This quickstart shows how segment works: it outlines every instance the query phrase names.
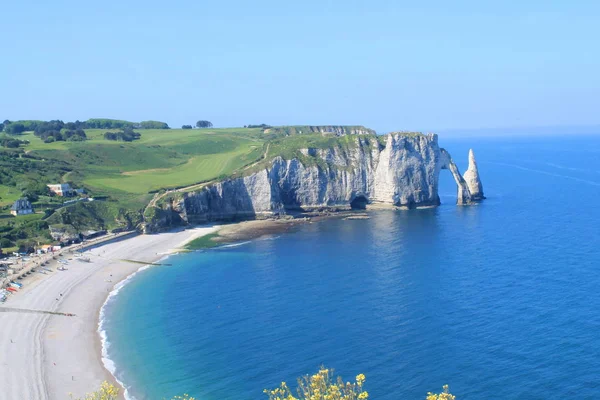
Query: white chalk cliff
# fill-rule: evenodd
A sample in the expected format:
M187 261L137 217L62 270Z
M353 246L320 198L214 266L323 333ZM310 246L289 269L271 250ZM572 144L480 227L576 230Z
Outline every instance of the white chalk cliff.
M469 149L469 163L468 168L464 175L464 179L470 192L472 200L477 201L485 199L483 192L483 187L480 179L477 165L474 153L472 149Z
M469 169L463 178L448 152L438 146L438 135L392 133L386 136L384 145L373 135L355 135L349 142L322 149L301 149L297 158L289 159L275 157L265 167L246 176L211 184L197 191L178 193L161 206L147 224L149 230L176 223L199 222L214 220L250 218L288 214L297 211L329 211L368 207L372 204L409 208L439 205L438 186L440 170L449 169L458 186L457 204L466 205L483 199L483 192L473 153L469 157Z

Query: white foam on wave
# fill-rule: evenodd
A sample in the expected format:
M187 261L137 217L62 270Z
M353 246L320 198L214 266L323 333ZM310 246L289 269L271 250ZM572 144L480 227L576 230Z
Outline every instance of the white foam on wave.
M594 186L600 186L600 182L593 181L576 177L566 175L558 174L542 170L524 167L519 165L512 164L499 162L489 162L487 163L506 166L515 168L531 172L552 176L571 180Z
M105 309L108 304L113 301L118 294L126 285L130 283L137 274L156 265L145 265L140 268L115 285L112 291L110 292L100 310L98 325L98 330L101 340L101 357L104 367L108 370L122 388L124 388L124 396L126 400L137 400L129 392L128 388L117 376L116 372L117 368L115 362L108 356L108 350L110 347L110 342L108 341L105 324L106 324L105 313ZM159 263L165 260L169 256L165 256L158 261Z
M250 243L252 242L250 241L246 241L244 242L236 243L219 246L215 248L215 250L222 249L237 247Z

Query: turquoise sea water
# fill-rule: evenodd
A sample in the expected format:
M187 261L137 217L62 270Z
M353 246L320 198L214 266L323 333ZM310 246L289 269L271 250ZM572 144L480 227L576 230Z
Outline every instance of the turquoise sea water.
M265 399L261 390L315 371L323 363L348 379L365 372L367 390L375 400L421 399L447 382L459 400L493 398L510 399L593 398L600 390L600 289L600 137L440 140L464 172L469 146L475 149L487 199L481 206L455 207L455 187L449 172L442 170L440 194L443 205L436 209L370 212L370 220L331 220L302 226L296 232L227 248L174 256L170 260L173 266L143 270L108 302L104 314L109 356L115 364L116 374L135 399L160 399L187 392L202 400Z

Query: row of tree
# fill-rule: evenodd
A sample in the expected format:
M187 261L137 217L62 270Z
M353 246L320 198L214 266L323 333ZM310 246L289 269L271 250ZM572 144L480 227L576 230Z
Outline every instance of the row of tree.
M6 136L2 136L4 137L0 137L0 144L2 147L9 148L19 148L21 144L22 145L28 144L30 142L21 140Z
M130 142L141 138L141 134L128 127L124 127L121 131L117 132L105 132L104 137L106 140L123 141Z
M87 136L82 129L70 130L66 129L61 131L52 130L44 131L39 134L36 133L36 136L38 136L46 143L50 143L56 141L83 141L87 140Z
M74 130L83 129L121 129L127 127L133 129L170 129L167 123L159 121L144 121L137 123L123 120L103 119L90 119L86 121L64 122L60 120L45 121L31 120L14 121L6 120L0 124L0 130L10 134L19 134L26 131L51 130L55 130L59 131L62 129Z
M210 121L204 120L200 120L198 121L197 121L195 126L198 128L208 128L213 127L213 125ZM182 125L182 129L193 129L192 125Z

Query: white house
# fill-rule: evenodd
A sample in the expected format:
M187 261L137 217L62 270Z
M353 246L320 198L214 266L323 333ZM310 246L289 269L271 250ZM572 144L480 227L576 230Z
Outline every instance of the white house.
M51 192L52 192L59 196L70 196L72 195L74 191L73 190L69 184L49 184L47 185Z

